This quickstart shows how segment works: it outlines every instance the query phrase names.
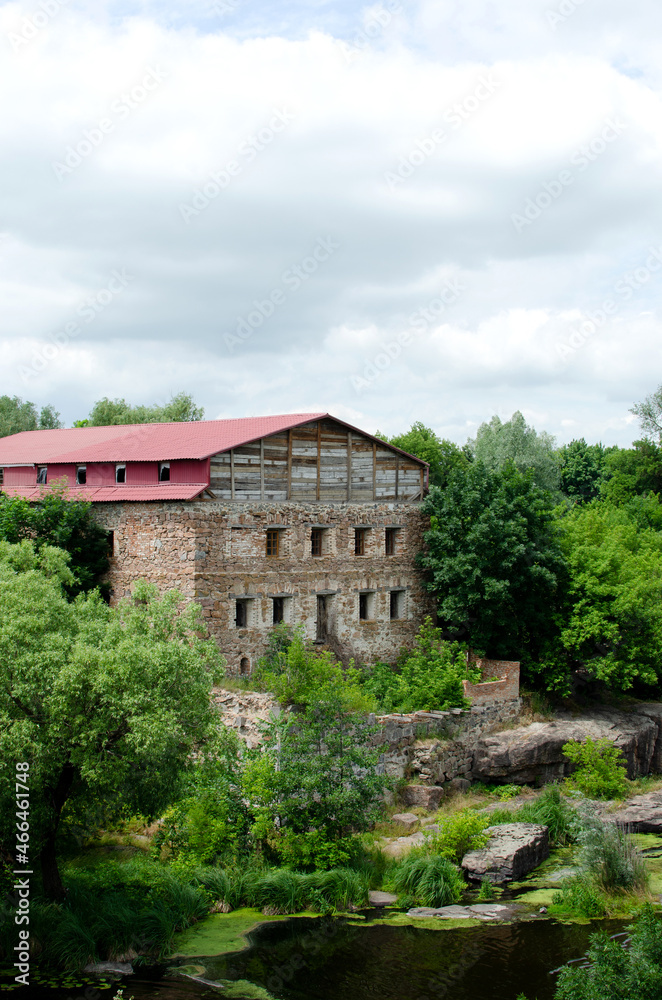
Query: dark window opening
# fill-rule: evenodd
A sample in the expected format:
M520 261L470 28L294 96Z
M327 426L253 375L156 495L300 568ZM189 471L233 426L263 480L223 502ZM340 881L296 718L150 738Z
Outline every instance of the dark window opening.
M391 620L401 619L403 617L404 595L404 591L390 591L390 616Z
M273 599L273 624L278 624L284 621L284 597L277 597Z
M246 657L242 657L240 661L240 675L246 675L250 673L250 660Z
M126 465L117 465L115 470L116 478L116 483L122 484L126 482Z
M244 600L236 600L235 625L238 628L246 628L248 625L248 602Z
M388 556L395 555L396 551L396 538L398 529L394 528L387 528L385 531L385 554Z
M86 485L86 466L78 466L76 473L76 481L78 485Z
M323 548L323 529L311 529L311 556L321 556Z
M277 530L271 529L266 532L266 555L270 557L277 557L280 551L279 538L280 532Z
M317 600L317 611L316 634L316 638L318 642L322 642L326 640L328 623L327 606L326 595L318 595Z
M114 531L107 531L108 556L111 557L114 555Z
M360 556L364 556L366 553L366 541L367 529L357 528L355 531L355 555Z
M37 485L47 485L47 466L42 466L37 468Z
M159 463L159 482L170 482L170 463Z
M4 485L4 468L0 468L0 485Z
M359 620L367 620L369 617L369 599L370 595L366 593L359 594Z

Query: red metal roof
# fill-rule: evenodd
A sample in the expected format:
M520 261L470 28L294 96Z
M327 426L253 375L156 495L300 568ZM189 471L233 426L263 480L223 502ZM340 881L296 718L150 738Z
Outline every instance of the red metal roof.
M131 486L117 485L96 487L82 486L70 486L67 490L67 499L78 500L100 502L127 501L137 501L192 500L203 492L207 487L206 483L186 484L158 483L152 486L146 485ZM39 500L47 488L41 487L3 487L1 491L10 496L20 496L30 500Z
M188 459L204 459L216 453L226 451L263 437L328 416L322 413L305 413L236 419L192 422L158 423L50 430L27 431L0 439L0 467L22 464L74 464L102 462L148 461L166 461Z

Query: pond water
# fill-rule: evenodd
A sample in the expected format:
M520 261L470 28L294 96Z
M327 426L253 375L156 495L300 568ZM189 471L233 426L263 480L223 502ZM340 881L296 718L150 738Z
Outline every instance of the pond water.
M556 979L549 971L586 951L589 936L598 926L611 934L622 929L623 921L600 921L590 925L565 924L543 918L514 923L433 929L395 923L373 910L363 920L301 918L264 924L250 932L248 949L219 957L187 959L122 979L125 1000L183 1000L223 995L234 1000L272 997L283 1000L513 1000L523 991L530 1000L552 1000ZM32 986L9 994L34 1000L108 1000L118 987L86 993L83 983L70 981L67 988ZM208 980L244 980L263 989L256 991L239 986L221 991L178 974L178 969Z

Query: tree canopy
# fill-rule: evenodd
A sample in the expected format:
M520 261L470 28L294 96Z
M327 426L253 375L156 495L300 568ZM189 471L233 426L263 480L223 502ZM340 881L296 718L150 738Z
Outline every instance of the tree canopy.
M112 800L120 789L125 805L148 816L158 814L177 793L181 773L190 765L191 751L212 736L217 721L209 700L212 682L219 678L221 661L215 642L198 637L203 628L200 609L173 590L159 599L154 586L137 583L132 600L110 609L95 592L67 601L60 587L67 578L67 555L45 547L37 553L27 540L16 546L0 543L0 844L10 856L14 845L13 770L16 760L29 762L31 794L30 852L39 855L45 894L56 900L63 894L55 850L56 837L63 809L96 800Z
M1 395L0 400L0 438L21 432L42 429L61 428L60 415L51 404L44 405L38 415L35 404L15 396Z
M662 442L662 384L652 393L641 402L635 403L629 411L639 417L640 423L644 432L653 436Z
M506 464L511 463L520 472L530 471L536 486L554 492L558 490L560 476L558 462L554 449L554 438L546 432L538 432L527 424L521 412L516 411L509 421L504 422L496 415L487 423L483 423L478 429L476 438L469 442L476 460L483 462L488 469L495 470L503 469Z
M469 463L471 456L464 450L449 440L440 438L432 429L427 427L421 422L415 422L409 431L389 438L377 432L377 436L408 453L430 464L430 485L444 486L453 470L457 467L464 467Z
M96 402L87 418L76 422L75 426L102 426L165 422L186 422L203 420L204 408L196 406L191 395L183 392L172 396L169 402L162 405L131 405L124 399L111 400L106 397Z
M432 524L425 536L426 551L418 558L428 575L427 588L436 596L438 620L448 638L466 640L475 649L490 656L512 659L535 659L555 630L554 611L559 603L565 568L556 534L549 494L535 485L531 476L520 473L511 463L496 472L479 462L454 472L445 489L433 488L422 506Z

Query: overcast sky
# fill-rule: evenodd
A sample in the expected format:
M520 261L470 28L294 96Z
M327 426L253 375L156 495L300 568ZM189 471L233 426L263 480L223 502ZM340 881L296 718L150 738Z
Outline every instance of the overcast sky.
M504 420L519 408L531 424L564 442L576 437L626 445L640 434L629 407L661 384L662 199L661 168L662 11L655 0L386 0L364 8L345 0L205 0L178 2L28 0L0 5L0 258L2 379L0 392L55 405L69 425L104 395L140 403L163 402L180 389L190 392L211 418L322 409L370 431L398 433L419 419L460 444L496 412Z

